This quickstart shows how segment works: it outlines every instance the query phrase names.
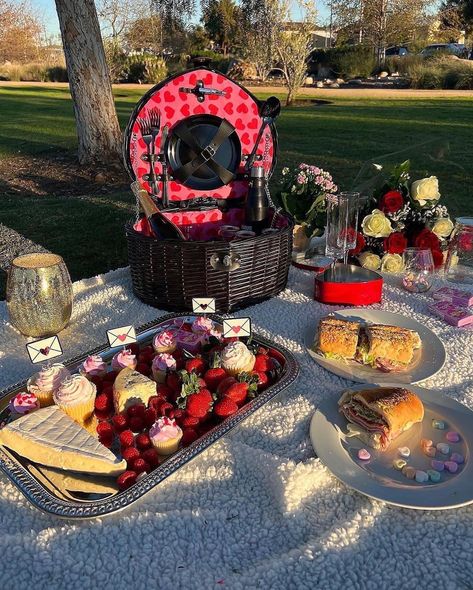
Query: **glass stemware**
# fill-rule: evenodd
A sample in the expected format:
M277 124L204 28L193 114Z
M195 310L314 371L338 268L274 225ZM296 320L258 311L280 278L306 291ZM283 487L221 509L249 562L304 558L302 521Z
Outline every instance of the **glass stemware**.
M343 258L344 265L348 262L348 252L356 246L359 203L360 194L356 192L342 192L335 195L328 195L326 199L327 204L326 255L338 259Z
M467 284L473 284L473 218L462 217L457 219L450 243L445 268L445 278L449 281Z
M402 282L405 289L411 292L418 293L425 292L431 288L434 270L434 263L432 253L430 249L412 248L406 248L403 254L404 270Z

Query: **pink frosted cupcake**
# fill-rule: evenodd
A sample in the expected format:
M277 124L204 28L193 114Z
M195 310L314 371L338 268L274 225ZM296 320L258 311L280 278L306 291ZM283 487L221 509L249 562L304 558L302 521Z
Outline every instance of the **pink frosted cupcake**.
M154 447L160 456L167 456L177 451L181 439L183 435L182 429L176 424L175 420L165 416L158 419L154 424L149 431L149 436Z
M58 407L78 423L82 425L90 418L94 410L94 406L96 394L96 385L83 376L76 373L64 381L60 387L54 394L54 401Z
M87 358L81 366L79 371L82 376L88 377L104 377L107 372L107 365L99 355L92 355L87 357Z
M168 330L164 330L157 333L153 340L153 347L156 352L160 354L166 353L170 354L176 350L177 343L176 341L175 332Z
M53 404L53 394L60 386L63 381L70 376L70 372L62 363L55 363L55 364L43 366L40 371L34 374L27 382L27 392L35 395L39 402L41 407L49 406Z
M176 370L177 366L176 360L171 355L166 353L163 353L156 356L153 360L152 365L152 369L153 379L158 383L165 383L166 379L166 376L168 373Z
M128 367L134 370L137 365L137 360L135 355L128 349L124 348L123 350L115 354L112 360L112 369L118 371Z
M200 316L196 318L192 324L192 332L199 335L209 338L208 337L212 336L220 340L222 336L222 332L217 327L217 326L211 319L204 316Z
M21 415L28 414L40 408L40 403L35 394L24 392L19 393L10 401L9 406L12 413L20 414Z

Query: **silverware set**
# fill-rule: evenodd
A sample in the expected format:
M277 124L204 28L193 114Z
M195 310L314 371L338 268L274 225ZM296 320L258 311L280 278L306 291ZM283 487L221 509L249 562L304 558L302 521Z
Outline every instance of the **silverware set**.
M147 150L146 159L150 165L150 170L148 179L152 187L155 197L159 194L158 178L156 174L154 166L156 161L160 161L162 165L162 178L163 182L162 193L163 205L167 206L167 187L165 188L167 181L167 164L165 156L165 147L168 131L168 127L166 124L161 130L161 118L160 111L156 108L152 108L145 117L138 117L137 120L144 143L145 142ZM161 138L160 151L158 155L156 153L156 139L161 131Z

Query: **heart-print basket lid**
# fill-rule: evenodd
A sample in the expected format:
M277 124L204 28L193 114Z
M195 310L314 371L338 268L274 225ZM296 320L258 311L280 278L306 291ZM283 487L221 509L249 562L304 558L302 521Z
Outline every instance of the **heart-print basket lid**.
M168 199L175 202L208 197L220 200L245 198L248 190L248 179L245 172L245 162L254 147L262 121L260 114L261 101L243 87L223 74L204 68L195 68L168 78L148 91L135 107L125 131L124 154L125 164L132 178L139 180L144 188L151 194L161 195L162 187L161 175L163 170L160 154L165 153L168 166ZM276 163L277 137L275 126L271 124L266 127L258 144L256 163L264 167L267 177L271 175ZM147 152L151 149L157 154L154 170L158 180L154 186L149 180L150 168ZM159 132L152 138L142 122L156 119L157 114L159 118ZM168 129L167 139L162 147L162 131L166 125Z

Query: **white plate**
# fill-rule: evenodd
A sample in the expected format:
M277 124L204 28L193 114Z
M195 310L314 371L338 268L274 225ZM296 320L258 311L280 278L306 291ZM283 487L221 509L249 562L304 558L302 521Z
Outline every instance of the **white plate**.
M420 336L422 343L421 349L415 351L413 362L409 368L404 371L385 373L377 369L352 361L344 362L326 358L312 350L316 332L318 326L310 326L305 336L305 344L310 355L316 362L329 371L337 375L353 381L378 384L393 383L417 383L434 375L440 371L444 365L446 356L444 347L438 336L422 324L411 318L395 313L369 309L353 309L336 311L332 315L338 318L366 323L374 323L397 326L416 331Z
M361 461L357 456L358 449L367 448L357 437L345 438L340 432L347 433L347 420L338 410L338 400L341 395L321 403L310 423L310 438L317 456L334 475L348 486L372 498L405 508L436 510L460 507L473 502L473 462L470 457L473 446L473 412L458 402L437 392L413 386L408 387L422 399L425 411L424 420L396 439L384 453L368 448L372 458L368 461ZM420 447L420 438L430 438L434 443L447 442L452 452L459 452L466 458L456 474L442 472L440 483L429 482L422 484L409 480L391 466L394 458L400 458L397 449L401 446L408 446L411 450L409 464L416 468L424 470L430 469L430 458L423 454ZM445 434L451 429L461 434L461 442L453 444L446 441ZM445 430L434 429L431 424L433 418L444 420L447 426ZM350 388L354 390L365 389L374 385L358 385ZM446 460L438 451L435 459Z

